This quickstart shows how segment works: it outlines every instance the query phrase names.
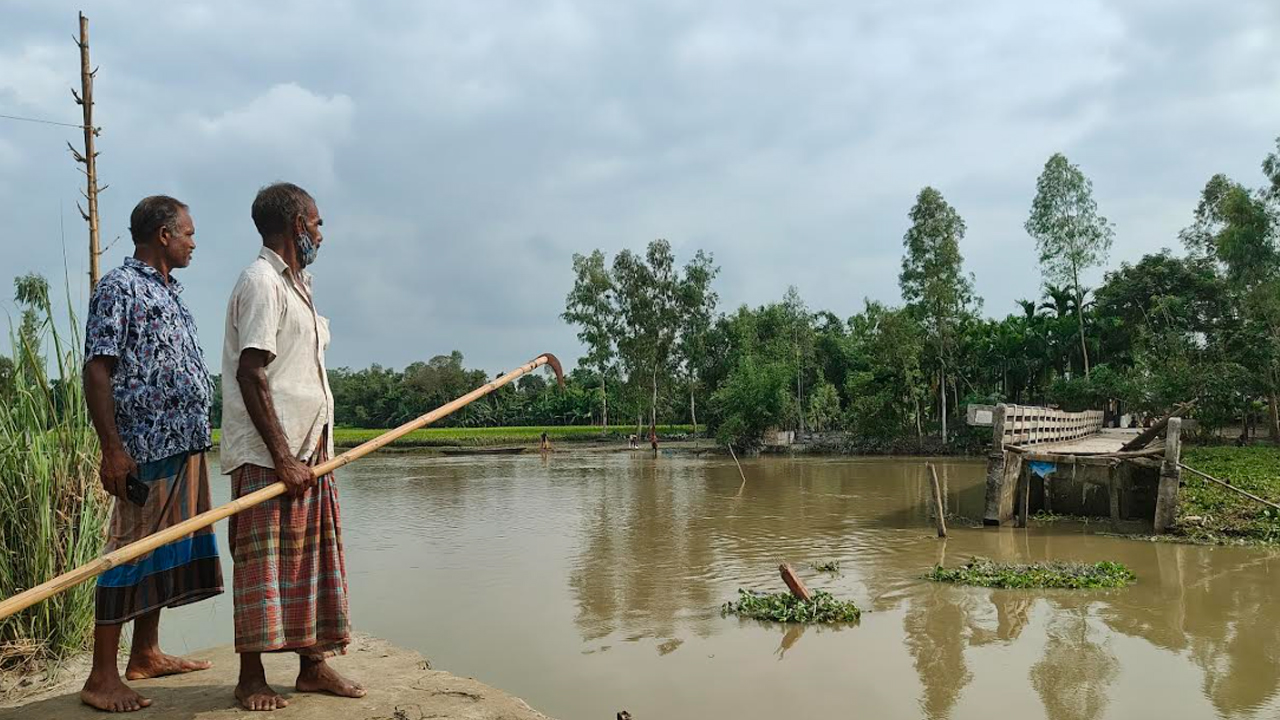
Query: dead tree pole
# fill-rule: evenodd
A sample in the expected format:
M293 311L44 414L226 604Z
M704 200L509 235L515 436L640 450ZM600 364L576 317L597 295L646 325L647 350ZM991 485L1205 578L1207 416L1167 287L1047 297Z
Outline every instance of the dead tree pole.
M72 88L72 95L82 108L83 115L84 149L80 152L68 143L69 148L76 161L84 165L83 171L87 179L86 189L83 193L88 206L88 212L77 201L77 207L89 226L89 239L90 279L91 291L95 288L100 276L99 263L100 251L98 196L106 187L99 188L97 183L95 138L101 131L93 125L93 82L97 69L91 69L88 28L88 19L81 13L79 17L79 36L77 43L80 50L81 68L81 90L79 94Z

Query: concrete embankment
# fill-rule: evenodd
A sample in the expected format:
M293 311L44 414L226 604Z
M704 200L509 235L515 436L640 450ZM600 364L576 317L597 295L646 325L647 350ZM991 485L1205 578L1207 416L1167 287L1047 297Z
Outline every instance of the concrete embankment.
M331 661L340 672L366 685L368 696L357 700L294 692L291 686L297 670L297 658L288 653L264 657L269 682L290 700L289 707L270 713L251 713L240 708L232 696L239 664L232 647L226 646L192 654L192 658L207 659L215 663L212 669L185 675L133 683L134 687L154 701L150 708L127 715L142 720L222 720L227 718L268 717L275 719L304 718L308 720L418 720L422 718L442 718L462 720L549 720L546 716L532 709L525 702L475 680L432 669L429 662L416 652L401 649L383 640L360 635L346 654ZM98 719L106 716L79 703L78 692L84 679L82 673L67 672L63 682L0 710L0 720L57 720Z

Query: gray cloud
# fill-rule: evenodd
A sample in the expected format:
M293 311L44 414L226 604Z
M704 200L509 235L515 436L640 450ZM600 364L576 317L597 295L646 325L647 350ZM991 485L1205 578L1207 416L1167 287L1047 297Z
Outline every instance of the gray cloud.
M981 3L547 2L401 3L89 3L100 103L104 236L126 235L128 209L142 195L167 191L191 202L198 229L197 261L183 276L211 359L218 357L225 295L257 244L247 209L257 186L281 178L307 185L319 199L328 241L316 267L322 309L334 322L333 363L399 365L457 348L473 363L497 371L545 349L576 356L574 333L557 319L570 281L569 254L598 247L613 251L665 236L684 260L698 247L713 251L722 270L719 288L724 304L769 302L794 283L813 307L851 315L866 296L893 302L906 214L920 186L937 185L969 223L963 250L989 314L1004 315L1016 298L1039 294L1033 246L1021 229L1040 168L1050 153L1063 150L1093 178L1102 210L1118 224L1113 262L1174 245L1205 180L1216 171L1256 183L1259 162L1280 132L1280 69L1273 52L1280 34L1280 10L1273 2L1000 2ZM66 222L70 271L83 272L83 227L73 207L81 181L62 144L76 131L0 121L0 280L32 268L57 277L63 265L58 222ZM76 81L75 5L33 1L9 3L0 30L0 112L75 121L66 88ZM109 252L108 267L129 251L127 236Z

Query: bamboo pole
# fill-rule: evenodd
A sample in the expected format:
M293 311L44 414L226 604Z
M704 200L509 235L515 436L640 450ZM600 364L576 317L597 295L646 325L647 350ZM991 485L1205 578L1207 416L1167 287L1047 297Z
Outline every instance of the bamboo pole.
M225 518L286 493L284 482L277 482L267 487L195 516L173 526L123 547L42 584L18 594L0 603L0 620L105 572ZM446 416L524 375L546 365L551 367L563 384L562 368L553 354L543 354L528 363L505 374L469 393L313 468L313 476L319 478L382 447L412 431L432 423Z
M941 487L935 467L932 463L928 463L928 467L930 471L932 479L932 492L934 507L934 513L938 538L947 538L947 531L945 521L945 514Z

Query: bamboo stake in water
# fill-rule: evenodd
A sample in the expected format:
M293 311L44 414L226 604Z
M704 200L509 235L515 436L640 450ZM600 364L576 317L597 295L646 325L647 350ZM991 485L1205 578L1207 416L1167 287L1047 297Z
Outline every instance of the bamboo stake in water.
M947 537L944 507L941 488L935 466L931 462L928 465L931 475L932 481L932 493L934 504L934 511L938 537L943 538Z
M123 547L31 589L27 590L0 603L0 620L105 572L225 518L286 493L284 482L276 483L208 511ZM544 354L530 362L414 420L408 422L330 460L312 468L313 477L319 478L394 441L412 431L434 422L448 415L526 374L546 365L553 369L559 382L563 383L562 368L554 355Z
M745 488L746 480L745 474L734 452L731 444L728 444L727 446L742 478L742 483L738 491L737 495L740 496L744 488Z

